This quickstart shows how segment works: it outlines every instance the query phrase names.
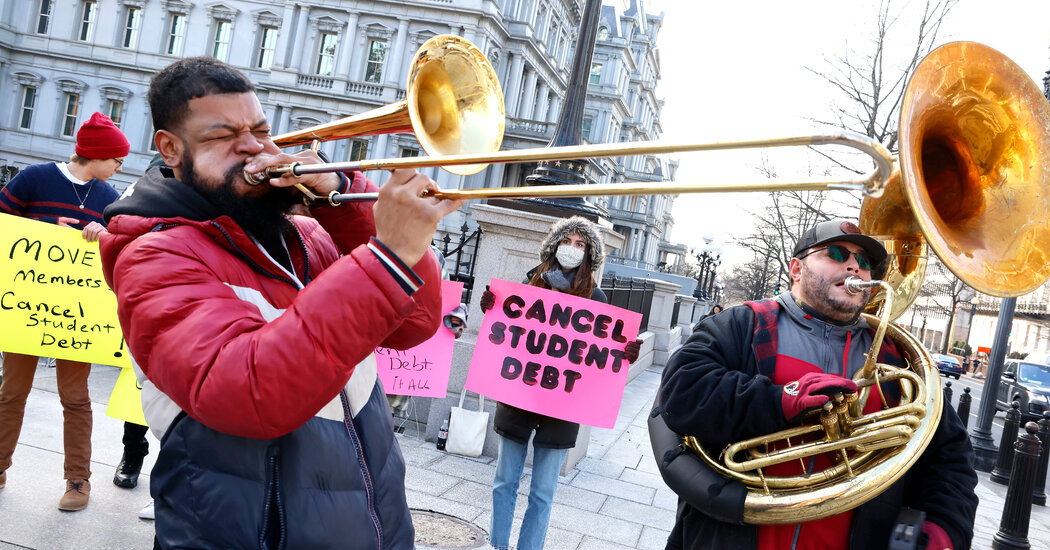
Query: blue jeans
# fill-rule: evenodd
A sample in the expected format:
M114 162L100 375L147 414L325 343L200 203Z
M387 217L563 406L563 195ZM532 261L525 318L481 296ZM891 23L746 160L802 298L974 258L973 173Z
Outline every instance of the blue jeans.
M534 447L534 458L528 504L519 535L517 550L539 550L543 548L559 472L568 450ZM523 472L528 446L500 436L500 446L493 489L493 509L491 517L489 540L492 546L500 550L509 548L509 541L519 483Z

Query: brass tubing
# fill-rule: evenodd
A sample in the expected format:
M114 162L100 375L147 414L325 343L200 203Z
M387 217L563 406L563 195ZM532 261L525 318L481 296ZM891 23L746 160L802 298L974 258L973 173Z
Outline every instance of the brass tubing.
M834 189L866 192L864 184L857 182L843 182L839 180L829 180L824 182L768 182L744 184L724 184L720 185L686 184L671 182L628 182L608 184L576 184L493 188L440 190L424 195L444 199L456 200L461 199L467 200L495 198L514 199L519 198L609 196L737 192L769 191L774 186L777 191L801 191ZM333 203L374 201L378 199L378 192L368 193L337 194L332 196Z
M875 163L874 170L856 179L834 182L849 188L862 188L866 196L878 196L893 171L893 158L883 145L871 138L848 132L832 134L744 141L674 144L655 142L636 142L539 148L421 157L409 157L307 165L302 164L275 166L255 174L245 173L245 178L252 184L287 175L300 176L309 174L406 168L439 167L501 163L570 160L656 154L798 146L835 145L848 146L866 153ZM434 196L452 197L467 190L442 190ZM602 195L609 184L595 186L591 194ZM773 190L778 189L777 183L770 183L760 189ZM471 191L486 193L500 190L480 189ZM513 196L582 196L578 195L528 195ZM469 198L487 198L495 195L469 196ZM370 198L343 200L375 200ZM831 188L829 184L816 189ZM686 192L673 190L668 193Z

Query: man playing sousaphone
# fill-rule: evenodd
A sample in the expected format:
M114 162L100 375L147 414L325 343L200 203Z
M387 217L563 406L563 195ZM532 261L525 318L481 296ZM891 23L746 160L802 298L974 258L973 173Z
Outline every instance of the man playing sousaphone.
M862 368L876 332L860 315L870 296L870 290L852 291L844 283L850 276L868 282L888 255L882 245L845 220L819 222L803 234L794 249L790 265L791 291L772 299L750 302L703 320L687 344L672 357L663 376L659 397L659 413L666 425L679 434L692 434L712 448L798 426L806 414L823 406L835 394L858 391L851 377ZM945 406L931 440L912 467L885 491L859 507L822 519L787 525L752 525L740 521L739 501L727 497L729 480L718 476L708 477L709 485L694 489L705 498L683 498L666 548L803 549L885 549L902 509L926 514L920 528L929 548L969 549L977 503L973 451L961 422L952 408ZM795 460L765 468L766 475L798 475L822 471L833 464L833 453L823 453L803 461ZM898 348L888 338L881 347L878 362L904 367ZM866 414L879 409L880 401L876 397L867 401ZM673 453L657 455L665 472Z

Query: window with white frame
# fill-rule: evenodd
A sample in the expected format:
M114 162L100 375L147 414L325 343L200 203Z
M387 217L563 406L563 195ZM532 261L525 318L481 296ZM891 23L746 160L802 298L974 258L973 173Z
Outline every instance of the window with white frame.
M40 0L36 28L36 34L46 34L48 31L51 15L53 0Z
M319 45L318 58L316 68L316 74L324 76L332 76L334 69L334 63L338 39L337 34L328 32L321 32L319 36Z
M603 64L593 63L590 70L589 81L590 84L599 84L601 80L601 76L603 67Z
M226 61L228 57L230 47L232 22L227 20L216 20L215 25L214 41L212 51L212 56L221 61Z
M84 0L82 8L81 22L77 40L88 42L92 40L98 11L98 5L96 1L92 0Z
M37 87L26 85L23 90L20 115L19 120L19 127L22 129L30 129L35 108L37 93Z
M361 161L367 158L368 146L368 141L363 139L352 139L350 145L350 152L347 160L351 162Z
M581 135L582 139L586 140L590 140L591 136L591 131L593 123L593 117L585 116L582 121L582 128Z
M137 6L126 6L125 10L124 25L122 44L124 48L134 49L137 45L141 25L142 9Z
M608 40L609 36L609 31L608 27L603 26L599 28L598 35L598 40Z
M260 27L259 46L259 52L257 57L256 66L264 69L268 68L272 65L276 48L278 33L278 28L267 26Z
M420 156L420 149L413 147L401 147L399 157L416 157Z
M374 39L369 42L367 59L367 63L364 80L371 83L381 83L383 66L386 58L388 43L386 40Z
M62 122L61 135L71 137L75 136L79 106L80 94L71 92L65 93L65 99L64 103L65 107Z
M186 33L186 14L172 13L168 30L168 36L165 51L167 55L179 55L182 51L184 40Z
M106 107L106 113L118 128L121 127L125 108L125 103L123 100L115 99L108 99Z

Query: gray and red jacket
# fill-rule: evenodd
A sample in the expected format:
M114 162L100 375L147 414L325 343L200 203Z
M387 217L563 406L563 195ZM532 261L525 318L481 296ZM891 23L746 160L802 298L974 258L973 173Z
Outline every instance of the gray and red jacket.
M414 536L404 490L405 463L393 436L389 409L377 376L373 351L377 344L403 350L433 335L441 318L438 262L430 252L411 269L375 240L371 204L313 208L314 219L293 216L294 229L284 235L293 270L283 267L227 216L219 216L202 196L158 170L150 170L130 195L107 208L108 230L100 244L105 277L117 295L119 320L138 372L147 379L143 389L144 410L153 429L164 434L150 484L155 497L157 538L163 548L411 548ZM372 183L357 173L352 185L354 191L376 190Z
M700 329L671 359L664 372L656 412L672 431L695 436L717 448L735 441L782 430L789 426L779 406L783 386L774 383L778 339L777 320L783 312L776 300L765 300L735 307L701 321ZM893 525L902 506L921 510L948 533L956 550L969 548L977 504L974 488L978 480L973 469L973 452L961 421L951 408L946 406L932 441L914 466L889 489L854 511L849 548L885 550ZM743 493L737 484L719 476L698 476L710 485L695 489L712 508L701 509L683 500L667 545L669 549L733 548L754 549L758 541L758 527L742 523ZM899 365L897 349L884 344L878 361ZM655 458L666 463L683 458L690 461L696 457L666 453Z

